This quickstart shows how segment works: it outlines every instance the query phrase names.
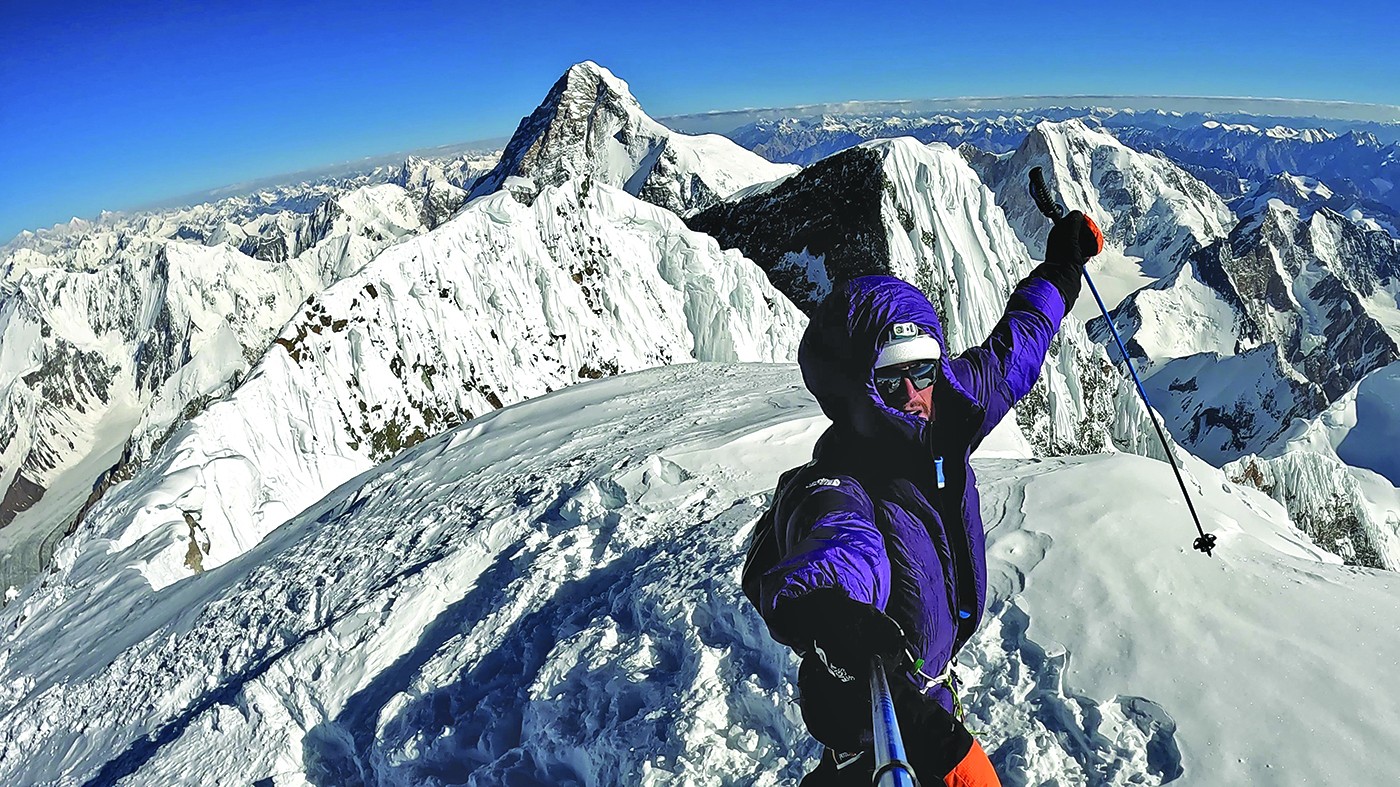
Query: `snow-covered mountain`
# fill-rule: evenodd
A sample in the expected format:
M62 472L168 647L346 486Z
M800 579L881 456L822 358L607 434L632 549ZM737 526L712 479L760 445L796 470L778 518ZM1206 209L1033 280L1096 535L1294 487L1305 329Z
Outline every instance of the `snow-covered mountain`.
M815 118L786 118L758 121L738 128L727 134L734 141L772 161L788 162L806 166L830 155L871 140L910 136L924 143L941 142L954 147L967 143L985 151L1007 152L1015 149L1039 119L1020 116L968 117L941 114L923 117L885 116L851 116L826 114ZM1078 113L1067 111L1064 119Z
M1352 467L1363 468L1386 478L1391 484L1400 485L1400 454L1392 450L1400 441L1400 420L1395 417L1395 403L1400 401L1400 363L1393 363L1367 374L1353 388L1337 399L1318 417L1306 422L1296 422L1286 435L1282 435L1274 451L1265 451L1270 456L1289 451L1303 449L1313 453L1334 456Z
M1390 212L1400 211L1400 143L1383 143L1371 132L1355 130L1339 133L1320 127L1259 126L1252 123L1226 123L1208 120L1187 128L1162 127L1150 129L1125 127L1112 130L1122 141L1138 149L1159 151L1187 167L1203 167L1227 172L1255 186L1285 172L1309 176L1332 185L1340 195L1354 201L1373 201L1388 207Z
M1137 110L1096 106L1004 104L1000 109L988 109L992 102L969 101L963 106L919 109L916 102L882 105L877 102L853 102L813 116L804 108L764 113L761 118L726 131L727 136L773 160L807 164L865 141L907 135L956 147L967 143L985 152L1002 153L1015 150L1037 122L1079 120L1092 129L1106 131L1133 149L1165 156L1226 199L1234 200L1285 171L1334 184L1335 193L1371 214L1393 217L1400 212L1400 147L1395 124L1365 123L1332 118L1251 114L1246 111L1189 111ZM681 128L699 117L673 119Z
M1320 208L1325 207L1368 229L1385 231L1393 237L1400 237L1400 213L1376 202L1362 201L1339 194L1325 183L1311 177L1282 172L1262 182L1254 189L1232 205L1240 216L1259 214L1271 200L1277 200L1298 210L1300 219L1307 220Z
M0 249L0 280L8 280L13 266L44 267L95 264L93 251L83 252L77 246L94 246L93 236L103 232L186 241L211 246L228 245L252 257L278 262L297 256L321 239L309 228L313 216L325 203L365 187L394 183L410 191L426 189L428 179L444 179L455 188L469 188L478 177L494 168L500 153L470 149L436 157L410 156L399 165L381 165L301 180L292 175L286 182L220 189L217 199L131 213L105 212L95 221L79 219L48 229L23 232ZM411 194L421 204L421 195Z
M792 698L797 662L771 640L740 592L737 578L751 525L766 505L777 470L804 461L825 422L792 366L690 364L588 383L485 415L352 480L235 560L157 591L134 569L94 588L61 576L0 612L7 636L0 667L0 778L11 784L368 784L791 785L816 759ZM1178 491L1162 463L1122 454L1050 460L976 458L989 525L990 615L962 657L970 719L1007 784L1382 783L1395 770L1400 716L1383 690L1398 634L1374 622L1400 614L1390 575L1344 567L1303 540L1276 503L1198 463L1190 467L1208 527L1221 537L1215 559L1192 553ZM102 555L110 542L66 546L61 565L78 567ZM1278 729L1307 726L1281 746Z
M275 528L349 478L440 432L497 408L584 380L663 364L690 361L769 361L794 359L804 319L750 262L685 227L676 215L601 184L573 181L543 190L527 207L506 191L479 199L438 229L388 249L359 271L307 299L236 391L178 429L132 481L114 488L92 507L72 538L80 543L104 543L103 553L78 567L58 565L48 580L84 584L134 566L157 589L219 565L250 549Z
M1400 435L1394 409L1400 395L1400 363L1394 363L1371 372L1314 419L1298 419L1259 455L1248 455L1224 467L1234 479L1265 491L1287 507L1292 517L1314 540L1361 566L1400 568L1400 468L1394 448Z
M1223 463L1263 449L1297 418L1312 418L1370 372L1400 359L1400 244L1384 232L1367 229L1324 207L1307 214L1275 197L1261 202L1227 237L1196 253L1172 275L1129 297L1115 313L1115 322L1134 354L1141 358L1158 406L1167 414L1176 438L1208 461ZM1104 325L1091 326L1091 333L1106 341Z
M301 302L335 282L352 277L383 249L442 225L462 206L481 172L482 157L469 152L439 159L409 158L402 166L296 186L274 187L215 203L75 224L57 231L24 234L8 245L0 266L5 288L0 335L5 338L0 380L0 519L5 584L20 584L48 559L55 541L118 480L129 477L181 423L234 389ZM390 414L347 414L335 420L363 431L365 457L385 458L400 446L452 424L430 420L483 412L503 389L523 389L532 395L564 382L680 359L773 359L787 356L756 350L752 337L767 335L771 319L750 327L726 323L725 309L749 306L730 286L745 276L721 273L712 293L689 276L686 255L705 257L711 251L672 237L685 231L647 218L642 225L660 235L639 245L676 243L674 250L617 249L630 262L658 256L666 261L663 277L684 292L684 306L696 323L685 338L639 318L674 319L653 293L602 293L594 279L610 266L604 256L580 261L572 273L592 308L613 308L608 320L625 314L616 304L647 304L632 324L658 332L648 345L618 347L585 331L563 339L572 324L550 324L541 348L517 362L527 366L543 357L570 366L546 375L543 387L506 372L482 382L465 373L451 382L485 386L471 397L460 391L415 399L436 404L407 418L413 425L400 436ZM667 131L642 113L622 82L587 62L568 71L546 105L554 114L542 140L518 138L506 156L512 175L544 175L542 167L592 173L601 184L612 171L577 168L597 152L614 165L614 143L642 151L648 175L632 185L648 198L679 210L686 206L663 198L670 188L686 202L703 193L722 193L796 169L768 163L720 137L687 137ZM496 261L522 238L500 236L492 249L471 248L477 263ZM581 227L574 227L575 255L609 253ZM601 148L578 127L601 133L606 108L622 111ZM539 229L535 236L559 242L564 234ZM177 283L169 287L167 258L173 256ZM302 326L301 335L339 322ZM588 199L590 181L580 181L582 200ZM578 212L551 199L546 202L560 211ZM576 93L587 81L592 98ZM498 352L495 336L484 353ZM298 318L308 324L324 316Z
M429 229L436 228L466 203L467 191L460 185L461 179L449 177L448 172L438 163L418 157L409 157L404 163L394 181L398 185L404 188L420 205L420 221ZM474 184L474 176L467 185Z
M1389 575L1338 564L1400 567L1400 493L1393 484L1397 247L1359 201L1356 222L1336 212L1339 188L1297 175L1268 182L1239 204L1243 223L1185 171L1078 121L1037 125L1014 152L1000 154L903 139L857 145L799 169L768 164L719 137L688 137L660 127L606 69L584 62L566 73L488 174L474 156L416 158L349 179L26 234L0 251L0 480L4 492L0 544L11 583L54 554L43 580L7 592L0 625L0 784L793 784L815 755L792 701L794 663L743 601L736 581L749 530L781 469L805 461L825 422L791 366L740 362L792 360L807 309L840 278L879 271L915 281L940 310L954 351L983 339L1050 228L1025 198L1025 169L1043 165L1062 200L1099 218L1114 249L1095 271L1140 289L1118 312L1173 434L1224 473L1174 447L1207 528L1221 537L1215 560L1191 553L1192 525L1165 463L1161 451L1131 387L1075 317L1067 318L1038 385L977 455L989 536L992 612L963 658L972 719L1008 784L1270 783L1278 778L1377 784L1393 771L1400 716L1381 691L1397 635L1373 620L1400 609ZM1007 143L1024 117L984 117L948 133ZM890 133L901 124L825 118L830 133ZM1280 748L1274 721L1313 732ZM1176 130L1192 123L1156 115L1146 125ZM924 135L955 119L903 125Z
M411 157L401 165L259 188L208 203L130 214L108 213L96 221L77 220L50 230L23 233L0 250L0 550L0 585L21 584L49 559L54 544L112 483L128 477L175 428L233 389L306 297L359 270L382 249L429 229L461 205L467 187L496 162L491 153L469 150L431 159Z
M1168 160L1135 151L1103 131L1092 129L1077 119L1058 123L1038 123L1012 155L1000 158L988 166L986 159L973 158L984 181L994 190L1011 226L1034 257L1043 258L1048 222L1036 206L1028 190L1027 175L1034 166L1043 168L1049 189L1067 209L1079 209L1095 220L1103 231L1107 250L1091 265L1110 308L1131 291L1170 272L1189 254L1227 234L1236 221L1234 215L1213 191ZM1096 311L1092 303L1078 313L1085 317Z
M955 353L983 341L1003 312L1010 292L1034 265L987 188L957 152L939 142L926 146L909 137L866 143L823 160L782 181L737 194L734 199L688 219L689 226L715 236L722 245L735 247L764 268L775 285L803 308L810 309L828 293L833 281L874 273L894 275L915 284L928 295L943 320L949 346ZM1086 453L1111 447L1160 456L1145 410L1101 349L1089 341L1078 320L1069 319L1051 351L1046 375L1017 410L1019 423L1028 442L1047 453Z
M680 214L708 206L742 188L792 173L796 166L772 163L718 135L690 136L671 131L648 116L633 97L626 83L598 64L588 61L573 66L560 78L534 113L523 119L495 168L472 187L471 197L489 194L507 185L511 177L529 181L529 185L517 184L517 190L532 191L573 178L588 177Z
M312 213L298 218L282 252L253 258L212 237L210 246L153 232L174 233L191 225L181 216L147 216L116 229L95 228L58 237L37 236L8 255L0 311L0 510L3 581L21 584L50 556L54 540L70 529L75 518L114 481L126 476L185 420L234 388L307 295L360 268L385 247L422 231L417 207L402 188L389 184L359 188L326 200Z

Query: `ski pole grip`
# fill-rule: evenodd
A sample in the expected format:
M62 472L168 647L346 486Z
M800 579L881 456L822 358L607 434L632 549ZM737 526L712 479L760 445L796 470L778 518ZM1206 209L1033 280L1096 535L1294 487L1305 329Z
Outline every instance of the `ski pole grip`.
M918 787L912 767L908 764L889 687L881 658L875 655L872 659L870 674L871 687L872 728L874 735L875 768L871 783L877 787Z
M1064 207L1054 200L1045 181L1042 168L1037 166L1031 169L1029 173L1029 187L1030 193L1037 206L1038 210L1045 216L1055 222L1066 214Z

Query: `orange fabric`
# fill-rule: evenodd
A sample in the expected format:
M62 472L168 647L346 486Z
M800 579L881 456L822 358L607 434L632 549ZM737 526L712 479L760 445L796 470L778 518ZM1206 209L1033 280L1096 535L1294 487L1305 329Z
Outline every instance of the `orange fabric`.
M990 761L978 742L974 740L971 749L958 765L944 779L945 787L1000 787L1000 781Z
M1094 234L1097 243L1095 254L1101 253L1104 246L1104 241L1102 233L1097 224L1086 214L1084 217L1088 226Z

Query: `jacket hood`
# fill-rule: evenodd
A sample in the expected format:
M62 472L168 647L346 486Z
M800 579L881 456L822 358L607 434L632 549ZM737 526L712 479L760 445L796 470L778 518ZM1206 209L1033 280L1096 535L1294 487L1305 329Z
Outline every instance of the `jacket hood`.
M838 430L856 438L892 445L911 441L917 446L928 446L929 422L885 405L874 386L873 365L883 335L895 323L913 322L938 341L942 351L939 385L956 394L955 403L972 404L972 399L953 377L941 321L923 293L903 280L888 276L863 276L839 285L815 311L799 347L799 362L806 385ZM946 392L936 392L936 402L950 404ZM944 418L941 409L936 418Z

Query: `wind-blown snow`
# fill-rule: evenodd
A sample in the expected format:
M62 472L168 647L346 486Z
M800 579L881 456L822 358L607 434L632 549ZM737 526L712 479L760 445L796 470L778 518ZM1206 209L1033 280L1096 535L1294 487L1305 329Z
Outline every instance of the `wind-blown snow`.
M1400 565L1400 478L1395 449L1400 433L1394 414L1400 383L1400 364L1392 364L1370 373L1317 417L1306 421L1299 419L1273 443L1256 456L1246 457L1224 468L1231 475L1269 492L1295 512L1295 519L1309 520L1309 530L1321 543L1335 545L1339 554L1394 568Z
M957 353L984 340L1003 313L1011 291L1033 265L988 189L961 155L939 143L924 146L910 137L869 142L830 157L771 187L750 189L744 199L733 200L687 219L691 227L713 234L724 245L737 247L767 270L773 282L798 304L809 310L839 281L866 274L895 275L918 286L939 311L951 349ZM1144 407L1102 350L1090 341L1077 320L1069 317L1052 347L1043 380L1017 409L1016 423L1026 441L1043 453L1090 453L1117 448L1155 456L1160 452Z
M747 537L780 469L804 460L825 422L791 366L690 364L576 386L482 417L348 483L238 559L156 591L132 572L114 574L100 593L55 583L0 612L8 636L0 663L0 777L8 783L530 784L791 785L816 755L793 705L794 659L770 640L736 584ZM1400 715L1383 690L1400 634L1373 623L1400 614L1393 574L1342 567L1290 527L1279 505L1196 462L1191 490L1221 546L1212 560L1189 550L1190 523L1167 465L1127 454L1052 460L977 460L990 536L991 615L964 655L972 726L989 730L983 742L1009 784L1374 783L1394 771ZM1279 730L1307 729L1279 746Z
M1374 136L1189 122L1143 116L1180 167L1076 121L1037 125L1017 153L1002 156L902 139L863 145L802 169L769 163L721 138L678 135L645 115L622 81L590 62L565 74L485 178L482 158L419 159L339 181L278 188L217 203L26 233L0 250L0 479L3 570L47 556L76 513L85 512L42 583L6 591L0 664L0 784L793 784L815 756L793 706L793 657L773 644L736 589L739 558L779 470L805 460L824 423L791 367L733 363L792 359L804 318L763 276L764 269L803 306L858 272L891 272L919 285L941 310L955 350L982 340L1050 227L1025 195L1024 169L1044 165L1060 198L1100 221L1111 248L1090 267L1125 327L1172 433L1209 462L1242 457L1219 472L1179 450L1197 506L1222 543L1214 561L1190 552L1191 524L1165 464L1111 450L1161 457L1140 402L1076 318L1067 318L1039 382L977 456L990 533L991 615L963 656L973 719L1007 784L1378 783L1394 772L1400 718L1383 690L1400 635L1375 625L1400 607L1389 575L1337 564L1400 567L1400 509L1394 404L1400 392L1400 246L1384 232L1390 187ZM829 118L818 128L775 129L843 148L878 127L932 132L945 120L856 124ZM1029 127L1025 116L987 118L948 126L952 137L1002 140ZM1307 177L1278 173L1306 147L1325 160ZM676 213L747 250L748 260L681 224ZM1240 200L1241 225L1196 175Z
M432 194L412 194L391 183L349 188L322 183L301 185L195 207L76 223L64 230L30 234L9 245L0 263L0 524L0 583L22 584L50 559L53 546L90 502L152 454L177 426L235 387L304 298L335 280L355 273L384 248L427 229L418 219L432 203Z

